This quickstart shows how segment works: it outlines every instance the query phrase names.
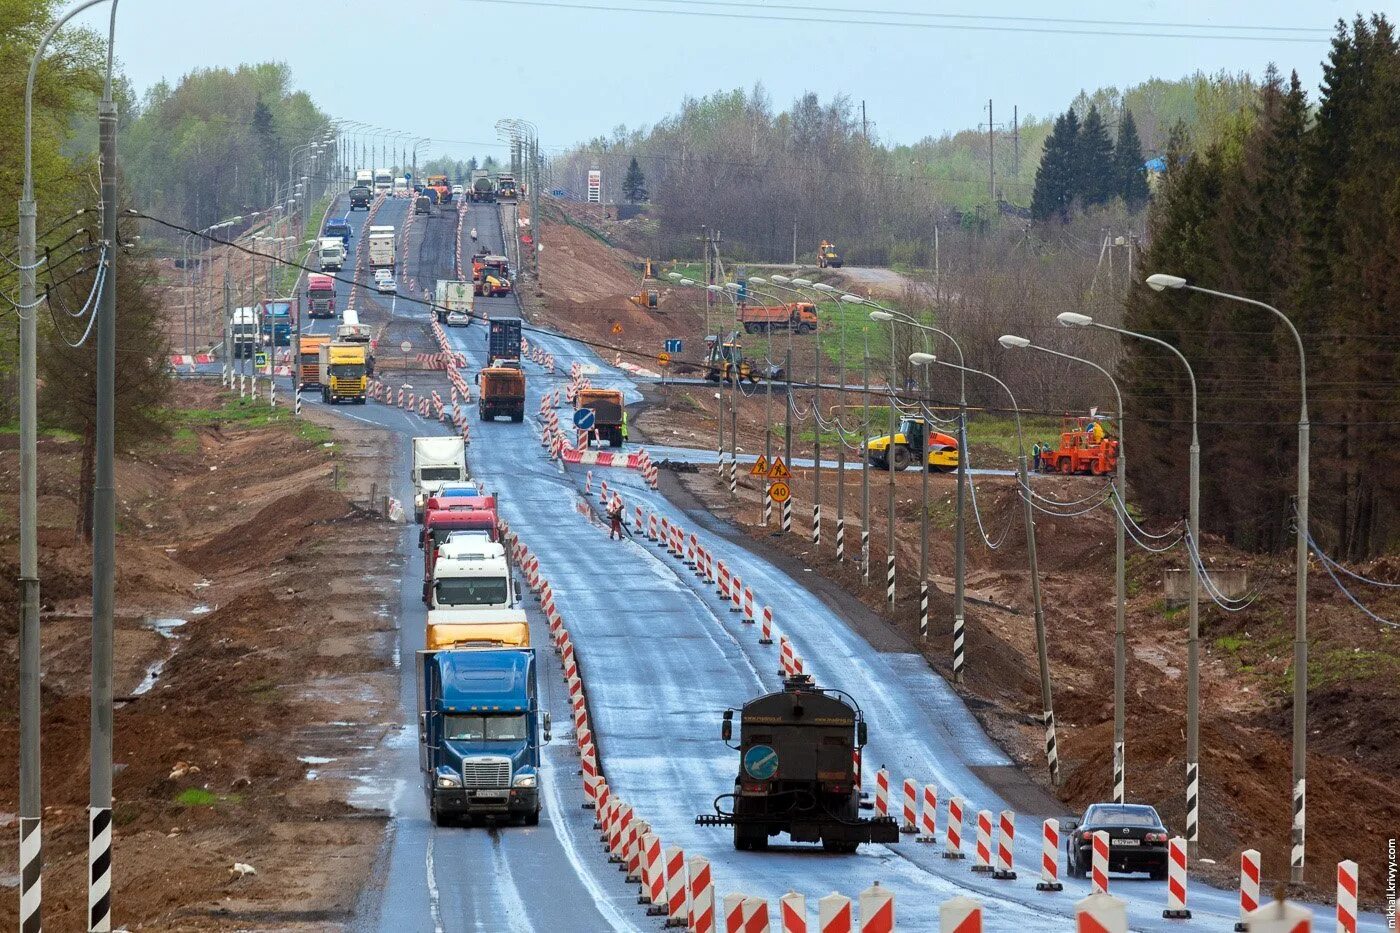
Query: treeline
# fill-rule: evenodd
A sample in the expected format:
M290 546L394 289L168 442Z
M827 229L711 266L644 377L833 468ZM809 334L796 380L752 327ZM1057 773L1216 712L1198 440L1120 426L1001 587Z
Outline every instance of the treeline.
M153 213L199 229L270 205L286 189L293 149L327 133L330 122L304 92L292 90L290 68L279 62L224 68L201 69L186 75L174 86L162 81L151 88L121 131L121 155L124 173L136 202Z
M1287 81L1271 69L1256 105L1233 115L1225 140L1197 147L1179 133L1168 148L1166 175L1151 212L1145 271L1177 274L1199 285L1261 301L1283 310L1303 334L1308 364L1308 400L1312 420L1311 527L1329 552L1352 559L1374 555L1396 542L1400 467L1400 330L1400 144L1400 54L1393 26L1382 16L1337 26L1319 98L1311 103L1295 77ZM1200 397L1203 526L1251 549L1285 548L1292 538L1299 398L1298 354L1284 325L1266 310L1191 292L1153 292L1140 285L1133 288L1125 313L1125 326L1157 336L1180 348L1195 369ZM1120 372L1132 414L1126 434L1133 497L1159 514L1179 514L1186 506L1189 388L1178 362L1140 341L1126 341Z
M1082 122L1072 108L1057 118L1051 135L1046 141L1037 174L1031 205L1031 217L1038 221L1067 221L1074 209L1100 207L1117 198L1131 211L1141 210L1147 203L1149 191L1141 144L1132 112L1125 108L1118 124L1115 142L1110 141L1108 128L1096 105L1091 104Z

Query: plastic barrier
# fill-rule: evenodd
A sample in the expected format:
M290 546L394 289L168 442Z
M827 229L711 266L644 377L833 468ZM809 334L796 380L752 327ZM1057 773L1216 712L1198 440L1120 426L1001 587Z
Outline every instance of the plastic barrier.
M1040 872L1040 879L1036 886L1037 890L1051 892L1063 890L1063 885L1058 881L1059 823L1057 819L1051 818L1044 821L1042 825L1042 850Z

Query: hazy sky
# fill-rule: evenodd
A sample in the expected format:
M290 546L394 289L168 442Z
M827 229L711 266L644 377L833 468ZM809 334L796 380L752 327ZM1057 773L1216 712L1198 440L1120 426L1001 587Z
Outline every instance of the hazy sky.
M1394 14L1395 3L1355 4L1330 0L1131 0L918 2L914 0L553 0L542 2L467 0L243 0L232 3L188 0L122 0L118 23L117 54L139 91L195 68L272 59L289 63L296 83L333 116L364 121L434 139L433 152L484 153L496 142L494 122L504 115L533 120L545 151L626 126L646 125L675 110L683 97L762 82L780 109L805 90L864 99L876 135L902 143L984 122L986 100L995 99L997 122L1010 118L1012 105L1037 116L1061 110L1079 90L1222 68L1260 73L1269 61L1298 70L1310 91L1316 88L1334 20L1374 8ZM1102 21L1194 24L1210 28L1140 27L1137 32L1200 34L1191 38L1065 34L1048 30L1128 31ZM1246 38L1216 39L1226 26L1247 26ZM1039 17L1092 22L1014 22L997 17ZM898 13L966 15L968 19L909 18ZM753 16L821 18L823 22L778 22ZM642 9L685 10L706 15L638 12ZM83 21L105 23L105 14L88 12ZM845 13L862 5L886 13ZM1263 32L1263 26L1296 28L1293 32Z

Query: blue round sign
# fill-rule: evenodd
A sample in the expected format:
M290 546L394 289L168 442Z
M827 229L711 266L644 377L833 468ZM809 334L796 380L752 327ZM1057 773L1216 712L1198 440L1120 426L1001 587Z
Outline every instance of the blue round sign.
M594 427L596 420L596 414L592 408L581 408L576 410L573 416L573 421L576 427L585 431L590 430Z
M777 752L771 746L761 745L754 745L747 750L743 757L743 768L753 778L759 780L767 780L772 778L778 769L779 760Z

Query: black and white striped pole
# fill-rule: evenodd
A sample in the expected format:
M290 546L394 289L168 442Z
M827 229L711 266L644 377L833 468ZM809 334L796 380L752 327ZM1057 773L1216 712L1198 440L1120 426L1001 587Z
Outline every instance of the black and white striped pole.
M782 505L781 526L781 530L784 535L791 533L792 525L792 505L790 497L783 501Z
M729 472L728 485L730 497L737 496L737 464L732 455L729 464Z
M22 817L19 821L20 837L20 906L19 929L22 933L37 933L41 930L42 874L42 843L41 818Z
M838 515L836 530L836 559L840 562L844 561L845 520L843 515Z
M953 631L953 672L955 682L962 682L965 659L965 635L963 618L955 615Z
M811 540L813 545L820 545L821 537L821 508L820 504L814 504L812 511L812 523Z
M1199 818L1199 767L1197 762L1187 762L1186 821L1186 837L1189 842L1194 842L1198 840Z
M920 612L919 623L920 637L922 641L928 641L929 617L929 583L927 579L920 580Z
M895 583L896 561L895 555L892 551L887 554L886 567L886 599L889 605L894 606L896 599L896 587Z
M89 845L88 930L92 933L108 933L111 929L110 915L112 834L111 832L111 808L89 807Z

